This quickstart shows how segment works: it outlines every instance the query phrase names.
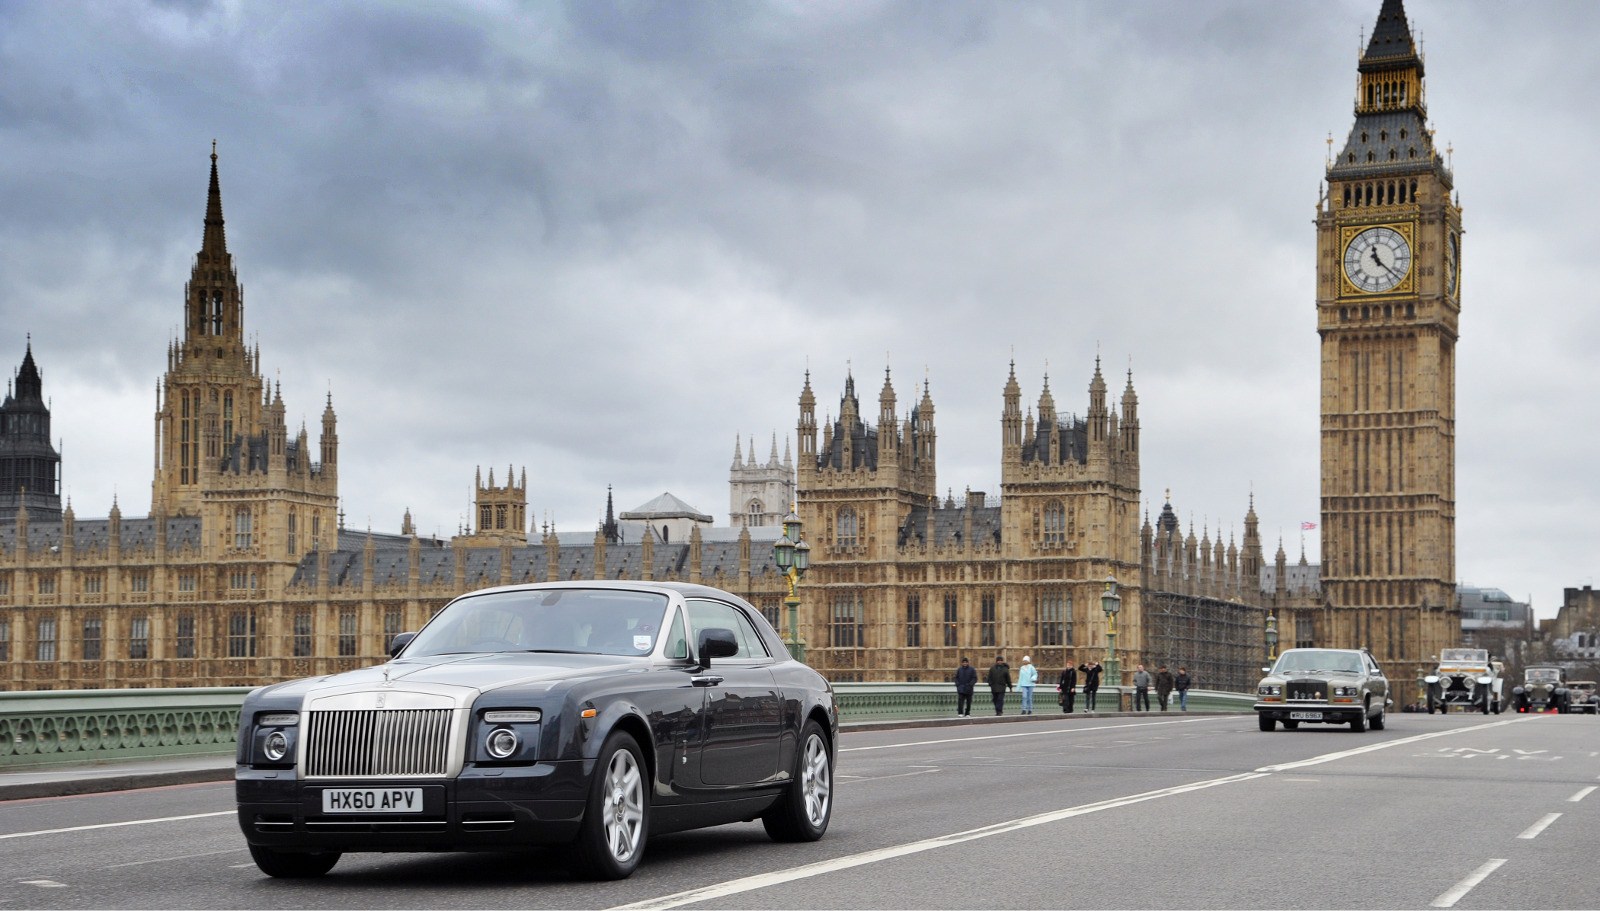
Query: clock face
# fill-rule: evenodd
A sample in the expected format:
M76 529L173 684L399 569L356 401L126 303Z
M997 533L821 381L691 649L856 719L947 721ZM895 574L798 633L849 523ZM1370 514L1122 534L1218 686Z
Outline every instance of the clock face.
M1459 270L1459 240L1457 235L1451 234L1448 239L1446 247L1447 262L1446 271L1447 293L1454 297L1457 289Z
M1361 232L1349 243L1344 256L1344 268L1348 279L1358 290L1369 293L1381 293L1397 287L1410 271L1412 256L1409 245L1399 232L1389 227L1372 227Z

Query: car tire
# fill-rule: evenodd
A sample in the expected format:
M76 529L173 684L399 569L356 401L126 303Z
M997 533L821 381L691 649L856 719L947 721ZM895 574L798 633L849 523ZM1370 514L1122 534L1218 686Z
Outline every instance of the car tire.
M1433 700L1429 698L1427 705L1427 713L1431 715L1435 713L1435 704Z
M316 853L286 852L252 844L248 846L253 861L264 874L277 878L299 879L320 877L330 871L337 863L342 855L338 852Z
M1367 705L1363 705L1362 709L1350 722L1350 728L1352 732L1362 733L1367 730L1368 724Z
M647 769L640 749L633 737L622 731L614 731L605 741L596 759L583 819L570 856L579 873L589 879L616 880L628 877L637 868L646 846L650 811Z
M1381 707L1379 713L1370 720L1370 728L1375 731L1380 731L1386 729L1386 717L1387 711L1386 707Z
M827 830L831 817L833 781L832 752L822 728L815 720L808 720L801 731L792 783L783 793L776 804L762 816L763 827L773 840L781 842L805 842L819 840Z
M1259 730L1263 732L1272 732L1275 728L1275 721L1270 717L1263 713L1258 715L1258 722Z
M1282 722L1284 729L1288 731L1294 731L1299 729L1300 722L1292 720L1287 720Z

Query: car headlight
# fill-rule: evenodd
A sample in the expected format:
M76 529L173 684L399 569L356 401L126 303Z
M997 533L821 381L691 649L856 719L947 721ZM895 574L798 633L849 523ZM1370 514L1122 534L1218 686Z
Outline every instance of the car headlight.
M282 761L289 751L289 739L282 730L274 730L267 735L262 746L263 754L269 761L274 763Z
M1275 685L1263 684L1258 686L1258 695L1265 696L1278 696L1282 694L1282 685Z
M1470 692L1474 689L1478 682L1472 677L1462 677L1462 682L1466 690Z
M505 727L498 727L491 730L485 739L484 746L488 755L497 760L505 760L516 754L520 744L520 739L513 729Z
M1332 695L1342 697L1353 697L1357 695L1358 691L1358 687L1354 686L1336 686L1332 688Z

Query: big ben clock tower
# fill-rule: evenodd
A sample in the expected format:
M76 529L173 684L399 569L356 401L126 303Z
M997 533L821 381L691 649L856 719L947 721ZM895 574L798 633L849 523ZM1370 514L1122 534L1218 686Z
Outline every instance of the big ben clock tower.
M1368 646L1398 685L1431 668L1440 648L1456 644L1460 627L1455 591L1454 356L1460 313L1461 208L1452 198L1453 176L1433 144L1425 107L1424 64L1414 44L1401 0L1385 0L1371 38L1359 62L1354 124L1343 147L1328 165L1326 193L1317 212L1318 264L1317 311L1321 348L1321 438L1322 588L1325 604L1310 633L1318 646Z

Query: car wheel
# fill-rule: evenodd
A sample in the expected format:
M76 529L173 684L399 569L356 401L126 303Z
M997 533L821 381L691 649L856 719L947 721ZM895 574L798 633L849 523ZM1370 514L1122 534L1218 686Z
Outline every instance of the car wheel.
M645 848L649 811L645 766L640 749L634 739L624 732L616 731L607 738L596 760L583 820L573 851L575 866L588 878L610 880L626 878L637 868Z
M1275 728L1275 721L1270 717L1265 714L1259 714L1258 721L1259 730L1263 732L1272 732Z
M1380 731L1385 729L1386 725L1386 708L1381 708L1379 713L1371 719L1370 724L1371 729L1375 731Z
M1433 700L1429 698L1427 705L1427 713L1431 715L1435 713L1435 704Z
M770 838L782 842L802 842L819 840L825 832L831 819L833 776L829 745L819 724L810 719L802 730L793 781L776 803L761 819Z
M1367 731L1368 721L1367 710L1368 706L1364 705L1358 715L1351 720L1350 727L1353 732L1361 733Z
M1292 731L1298 730L1300 722L1291 720L1287 720L1282 723L1285 730Z
M285 852L251 844L248 848L252 858L262 873L273 877L297 879L319 877L330 871L340 859L341 854L337 852L322 853Z

